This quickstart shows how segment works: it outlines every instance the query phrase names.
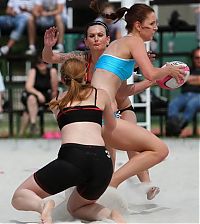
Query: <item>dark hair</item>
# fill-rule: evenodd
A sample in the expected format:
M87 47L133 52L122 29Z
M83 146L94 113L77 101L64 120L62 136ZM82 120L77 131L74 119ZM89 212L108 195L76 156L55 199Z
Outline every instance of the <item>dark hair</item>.
M119 8L115 13L107 14L102 13L99 6L98 1L99 0L92 0L90 3L90 8L92 9L100 15L105 18L110 19L116 22L121 19L124 15L125 13L125 18L126 24L127 22L126 29L129 31L127 32L131 32L133 27L133 23L134 23L137 21L141 22L141 23L146 19L148 14L152 12L154 12L153 8L145 4L139 3L132 5L129 9L125 7Z
M87 25L84 32L84 35L87 39L87 34L88 30L91 26L98 25L100 25L104 27L106 32L106 36L109 36L109 31L108 27L104 22L100 21L96 20L98 21L93 21L87 24Z
M68 58L62 65L60 70L62 83L63 82L68 88L68 90L64 97L60 99L54 99L49 103L50 109L52 109L56 107L60 109L61 111L69 102L71 106L74 101L82 101L86 99L90 96L91 90L93 88L90 84L86 84L85 80L86 76L86 62L83 60L76 58Z
M33 62L33 67L37 66L38 63L39 65L42 61L44 64L48 64L47 63L43 61L42 56L40 53L39 55L37 55Z

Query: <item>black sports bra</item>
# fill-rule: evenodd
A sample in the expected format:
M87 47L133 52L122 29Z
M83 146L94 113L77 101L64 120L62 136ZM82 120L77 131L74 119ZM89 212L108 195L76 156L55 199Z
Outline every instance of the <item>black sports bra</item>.
M103 114L102 110L98 107L96 106L97 94L97 89L95 89L95 105L87 105L79 106L67 107L60 111L59 112L57 116L57 122L60 129L61 130L65 125L76 122L93 122L98 124L102 126L102 114Z

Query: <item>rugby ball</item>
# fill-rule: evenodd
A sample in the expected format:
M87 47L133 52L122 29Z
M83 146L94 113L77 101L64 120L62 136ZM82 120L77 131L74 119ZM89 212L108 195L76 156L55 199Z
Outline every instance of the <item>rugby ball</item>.
M171 61L173 62L168 62L168 64L170 64L176 66L183 65L184 67L185 75L184 79L181 83L177 83L176 79L173 77L169 75L168 75L161 79L157 80L156 81L156 82L161 88L171 90L175 89L183 85L187 80L190 74L190 70L188 65L180 61ZM166 64L161 67L165 67L167 63L166 62Z

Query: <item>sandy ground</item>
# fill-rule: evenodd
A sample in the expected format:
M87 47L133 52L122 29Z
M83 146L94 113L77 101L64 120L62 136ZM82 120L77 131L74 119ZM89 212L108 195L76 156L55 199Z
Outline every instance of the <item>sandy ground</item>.
M107 190L100 200L102 204L119 209L124 215L128 223L199 223L199 154L200 144L199 139L163 139L170 148L170 154L166 160L160 164L152 168L150 171L153 182L160 187L161 191L159 195L154 199L150 201L146 199L145 190L143 186L139 185L136 177L131 178L120 186L117 192L111 189ZM0 139L0 223L15 223L19 224L28 223L39 223L39 215L34 212L28 212L18 211L13 208L10 203L13 192L20 183L33 172L56 157L60 144L60 140L44 140L40 139L32 140L16 140ZM80 224L80 220L75 220L66 212L65 205L65 194L64 192L52 197L56 200L56 207L53 216L54 222L61 223L66 223L71 222ZM117 167L123 164L127 159L125 152L118 152L117 159Z

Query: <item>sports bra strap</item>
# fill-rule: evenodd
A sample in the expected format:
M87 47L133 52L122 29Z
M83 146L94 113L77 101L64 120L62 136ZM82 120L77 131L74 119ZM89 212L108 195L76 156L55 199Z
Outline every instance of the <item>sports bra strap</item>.
M96 107L97 95L97 89L95 88L94 87L95 91L95 105Z

